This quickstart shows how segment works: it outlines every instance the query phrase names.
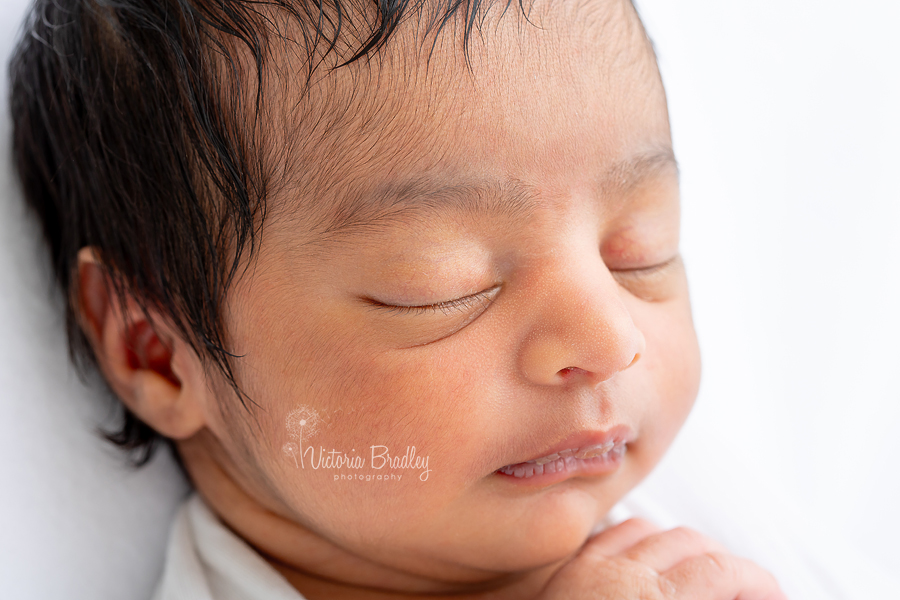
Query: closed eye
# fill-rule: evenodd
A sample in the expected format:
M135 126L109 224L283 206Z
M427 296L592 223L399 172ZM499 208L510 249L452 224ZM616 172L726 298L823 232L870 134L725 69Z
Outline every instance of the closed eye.
M646 267L633 268L627 269L609 269L612 273L638 276L643 277L651 276L676 265L681 260L681 255L678 254L664 262Z
M683 277L677 276L680 272L683 276L683 263L682 258L680 253L665 262L641 268L614 270L610 269L611 275L622 287L635 297L651 302L666 300L676 295Z
M490 302L491 298L501 286L499 284L480 292L459 298L428 305L417 305L411 306L387 304L373 299L365 299L371 304L370 308L396 314L413 314L417 315L442 313L448 315L470 312L475 307L484 307Z

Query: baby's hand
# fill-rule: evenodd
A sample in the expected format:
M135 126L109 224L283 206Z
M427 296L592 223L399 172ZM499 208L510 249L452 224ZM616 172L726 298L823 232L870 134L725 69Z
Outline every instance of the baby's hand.
M634 518L606 530L590 539L576 556L552 577L537 600L787 600L772 575L751 561L731 555L718 543L693 530L681 527L664 532L645 520Z

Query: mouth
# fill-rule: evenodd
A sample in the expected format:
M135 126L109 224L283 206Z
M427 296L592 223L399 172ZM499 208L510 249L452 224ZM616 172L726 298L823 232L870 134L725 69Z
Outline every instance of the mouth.
M563 480L572 476L583 476L607 474L616 470L624 460L629 443L634 437L631 429L623 424L606 431L584 431L569 437L548 450L543 455L521 462L510 464L499 469L495 472L503 477L531 483L549 483Z

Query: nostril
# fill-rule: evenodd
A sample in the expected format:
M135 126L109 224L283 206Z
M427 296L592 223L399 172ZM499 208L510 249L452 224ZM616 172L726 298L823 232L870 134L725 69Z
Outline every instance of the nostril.
M639 353L636 353L633 359L626 368L626 369L632 366L639 360L641 356L641 352L637 352Z

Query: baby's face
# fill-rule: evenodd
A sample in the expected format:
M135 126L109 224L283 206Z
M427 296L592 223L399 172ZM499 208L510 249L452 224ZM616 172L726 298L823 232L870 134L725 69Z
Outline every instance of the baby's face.
M576 551L606 512L655 467L687 416L697 393L700 365L683 264L679 257L679 194L665 99L652 54L629 7L614 2L573 14L569 3L553 3L532 14L544 29L528 25L512 12L485 25L484 46L474 38L471 77L457 46L439 42L427 75L400 41L383 65L355 81L358 97L326 150L307 158L298 149L295 169L321 173L316 185L286 185L273 204L257 260L231 294L227 315L243 388L258 405L250 419L237 408L210 416L210 430L221 441L237 479L261 504L355 554L395 568L450 580L476 581L490 574L545 566ZM350 76L331 74L350 90ZM595 457L578 458L593 445Z

